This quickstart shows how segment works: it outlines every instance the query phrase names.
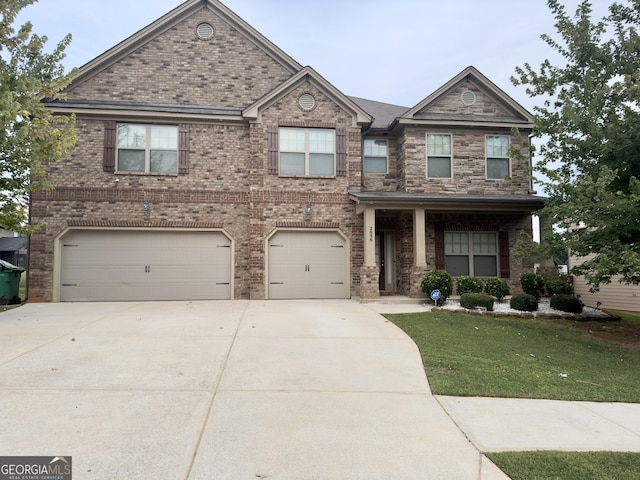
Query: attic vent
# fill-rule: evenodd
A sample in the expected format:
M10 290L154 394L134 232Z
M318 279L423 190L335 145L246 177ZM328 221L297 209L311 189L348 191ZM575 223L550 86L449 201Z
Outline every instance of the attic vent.
M201 23L197 26L196 31L196 33L199 39L204 40L208 40L212 38L214 34L214 30L212 25L208 23Z
M310 94L303 94L299 99L299 103L300 107L304 110L312 110L316 105L315 98Z
M476 100L476 96L473 91L467 90L462 93L461 99L463 104L469 106L473 105Z

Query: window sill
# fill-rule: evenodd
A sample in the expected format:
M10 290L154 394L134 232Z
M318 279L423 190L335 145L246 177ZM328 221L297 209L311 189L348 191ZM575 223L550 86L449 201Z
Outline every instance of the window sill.
M338 178L334 175L335 176L322 176L300 175L293 175L279 174L278 176L279 178L298 179L334 179Z
M178 177L179 175L176 171L176 173L149 172L117 171L116 170L115 175L122 176L141 176L164 177Z

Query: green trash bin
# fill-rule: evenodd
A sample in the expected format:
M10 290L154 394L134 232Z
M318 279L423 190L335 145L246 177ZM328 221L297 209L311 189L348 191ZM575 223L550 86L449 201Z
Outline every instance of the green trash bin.
M25 270L24 268L16 266L6 261L0 260L0 305L5 305L9 304L20 303L19 291L20 279L22 274Z

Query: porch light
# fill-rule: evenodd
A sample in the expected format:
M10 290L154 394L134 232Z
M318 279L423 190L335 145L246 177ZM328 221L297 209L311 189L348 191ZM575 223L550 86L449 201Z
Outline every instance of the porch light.
M150 216L150 205L148 201L146 200L145 200L142 205L145 216L148 217Z
M306 207L305 215L305 219L306 221L310 221L311 219L312 210L312 206L309 202Z

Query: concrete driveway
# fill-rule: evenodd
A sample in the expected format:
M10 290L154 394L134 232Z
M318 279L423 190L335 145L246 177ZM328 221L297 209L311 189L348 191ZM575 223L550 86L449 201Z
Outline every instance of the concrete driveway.
M365 304L347 301L252 301L32 304L0 314L0 450L2 455L72 455L74 479L247 479L335 480L356 479L500 479L502 474L473 447L431 395L416 346L405 334Z

